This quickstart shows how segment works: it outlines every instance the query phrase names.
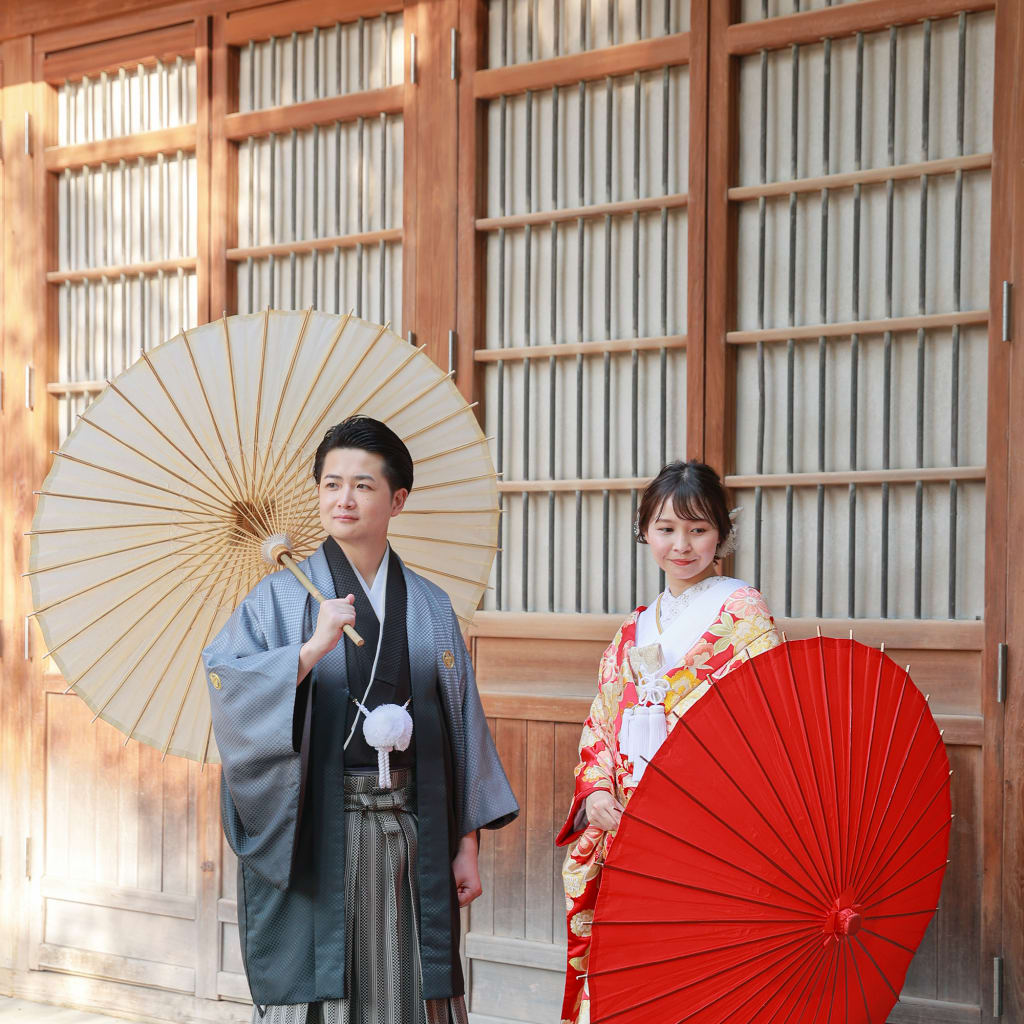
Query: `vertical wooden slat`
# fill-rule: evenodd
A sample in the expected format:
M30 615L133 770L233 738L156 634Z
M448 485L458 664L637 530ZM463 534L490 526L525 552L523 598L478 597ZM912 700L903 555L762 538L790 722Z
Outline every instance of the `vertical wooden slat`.
M573 724L556 723L554 738L554 763L555 767L554 790L554 828L557 833L571 804L575 786L574 770L578 761L578 748L580 736L580 727ZM566 944L566 910L561 868L566 850L557 849L554 866L553 903L554 924L553 929L553 940L560 945Z
M209 68L212 84L205 104L201 99L200 116L208 109L210 140L209 146L207 204L209 226L207 258L210 284L208 317L217 318L224 312L234 313L237 305L237 268L226 260L226 250L237 246L237 147L227 139L224 128L224 116L238 109L238 51L225 43L225 15L217 14L212 17L210 61ZM197 158L201 182L204 163ZM200 96L207 92L200 81Z
M141 744L139 750L140 787L138 792L139 806L139 854L138 867L140 888L158 891L162 889L163 861L163 769L158 751Z
M213 180L211 133L212 124L223 135L222 127L224 110L212 110L218 93L212 89L211 18L200 15L195 22L195 56L197 92L196 151L197 198L196 208L197 282L197 323L202 324L213 318L212 287L215 266L221 274L226 271L223 250L215 250L211 204L211 185ZM222 165L217 168L225 172L237 189L237 168L228 158L226 168ZM216 238L217 244L230 244L228 239ZM215 23L223 25L223 18L218 18ZM222 301L226 307L227 297L222 295Z
M469 930L489 935L493 933L493 923L496 879L494 869L495 859L494 855L496 838L498 834L490 830L486 830L481 833L481 839L478 860L483 893L471 906ZM488 718L488 724L493 738L496 732L495 720Z
M693 430L703 429L699 449L693 437L688 438L688 452L697 452L722 475L734 469L735 437L735 354L726 343L725 336L735 320L736 244L738 233L738 214L726 195L738 165L739 129L739 63L728 55L725 43L726 29L739 15L739 0L720 0L710 5L709 21L708 93L716 98L714 114L710 117L707 138L707 200L706 299L704 360L705 372L702 422L688 421Z
M686 438L669 440L669 452L684 450L687 458L702 457L705 448L704 433L706 417L707 281L706 267L707 251L708 180L709 6L715 6L712 0L690 0L689 115L689 170L687 215L687 273Z
M554 810L554 723L530 721L527 725L527 778L525 814L526 822L526 863L525 938L537 941L551 942L553 935L552 901L554 852L552 843Z
M403 185L402 209L403 227L402 249L403 289L401 308L403 319L402 328L403 336L407 336L409 331L418 332L416 274L418 246L417 241L417 187L418 119L419 97L422 87L418 69L416 83L412 83L412 36L417 36L417 64L422 63L423 38L420 29L420 4L415 0L404 0L403 27L405 46L405 99L403 113L402 181Z
M138 887L138 855L139 821L138 793L139 785L139 744L131 743L122 750L119 768L118 809L118 885L129 887Z
M104 721L87 727L95 735L95 755L92 775L95 794L94 846L95 852L95 881L105 885L117 885L119 873L119 823L118 819L119 799L119 763L123 749L119 732Z
M526 825L522 814L515 821L498 832L494 843L494 857L500 883L495 890L494 907L494 934L522 938L525 932L526 870ZM526 721L502 719L497 722L497 748L513 791L522 805L526 791Z
M91 724L87 706L76 698L64 711L68 716L72 730L67 755L72 775L70 799L66 823L69 839L69 877L90 882L96 880L96 786L97 730L95 725Z
M1021 235L1024 210L1024 85L1019 71L1024 55L1024 8L1010 0L1000 0L996 8L996 35L992 191L992 249L990 279L991 324L989 338L988 451L985 612L986 626L985 690L986 750L984 802L989 816L985 829L985 869L983 881L983 994L990 1009L992 957L1001 955L1004 966L1003 1021L1024 1020L1024 729L1024 575L1020 558L1010 561L1008 539L1021 537L1024 526L1024 362L1020 348L1024 341L1024 239ZM1008 674L1005 705L995 703L996 645L1004 639L1008 646ZM1001 292L1004 279L1012 282L1015 309L1011 322L1013 342L1001 340Z
M45 872L55 877L67 877L69 868L69 831L67 826L70 804L70 778L73 771L69 750L72 732L67 717L68 706L78 698L50 693L46 695L47 714L45 751L47 760L46 771L47 784L44 798L47 818Z
M188 814L189 794L188 763L180 758L168 757L163 763L163 840L162 859L163 867L161 883L162 891L178 895L188 894L188 864L192 845L190 840Z
M459 24L458 0L434 0L420 3L415 132L416 157L415 161L416 195L414 237L427 247L428 258L416 261L413 329L431 357L444 369L448 369L448 331L456 328L456 252L458 123L456 82L450 78L450 34ZM471 373L471 368L462 367L460 388Z
M487 0L464 0L460 5L461 19L459 130L457 325L458 335L458 364L462 369L458 381L460 389L468 400L482 402L477 411L481 424L485 422L484 397L485 364L474 362L473 350L485 342L486 235L476 230L475 219L485 213L488 165L487 154L486 104L475 100L473 93L473 76L476 70L487 65Z
M217 919L217 903L223 884L224 859L220 855L222 836L219 811L220 770L219 766L209 766L199 772L194 783L197 839L195 888L197 903L196 938L196 995L203 998L216 999L216 982L221 960L221 927Z

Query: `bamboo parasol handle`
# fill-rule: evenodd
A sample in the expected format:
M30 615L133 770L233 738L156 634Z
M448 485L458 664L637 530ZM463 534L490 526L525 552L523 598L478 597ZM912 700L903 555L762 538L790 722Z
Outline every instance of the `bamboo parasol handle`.
M298 567L291 555L284 551L275 552L277 560L293 573L296 578L302 585L318 602L322 603L327 599L319 591L310 580ZM343 628L344 632L356 646L364 646L364 640L352 626L346 624Z

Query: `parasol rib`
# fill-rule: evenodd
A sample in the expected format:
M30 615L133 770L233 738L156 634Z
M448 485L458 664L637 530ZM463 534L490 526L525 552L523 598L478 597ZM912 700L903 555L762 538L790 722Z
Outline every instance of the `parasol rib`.
M909 837L910 829L894 850L889 850L886 844L890 840L895 828L903 822L910 807L924 781L926 773L931 765L936 753L943 749L943 741L939 734L923 769L917 773L914 786L907 798L904 806L885 841L876 852L868 850L868 856L872 856L871 862L866 863L855 877L858 888L864 879L868 878L878 870L883 856L889 863ZM938 795L945 790L948 782L948 776L940 779L939 788L915 820L914 829L918 825ZM948 820L943 825L948 825ZM884 834L880 830L879 835Z
M400 360L399 364L386 375L374 388L371 392L362 398L349 415L357 415L383 390L398 377L413 360L424 350L425 346L419 346L414 348Z
M861 859L856 865L853 877L859 881L863 877L865 864L874 856L875 847L883 834L885 822L894 801L898 785L894 783L888 795L883 812L879 820L873 837ZM915 741L925 721L933 721L927 709L927 705L922 701L921 707L913 733L913 741L907 744L903 757L896 775L897 780L901 779ZM921 780L920 775L917 781L919 786Z
M425 426L401 438L408 445L411 441L440 426L461 414L469 411L478 406L480 402L475 402L460 408L458 408ZM474 416L474 424L476 423Z
M865 751L869 753L873 748L875 729L878 718L879 702L881 691L883 669L888 663L882 650L878 654L878 667L875 677L875 685L871 715ZM864 823L863 814L867 798L868 786L868 773L870 762L869 754L865 753L863 776L858 787L860 791L856 830L853 836L860 837ZM850 845L851 863L855 855L855 848L859 842L859 837Z
M588 970L587 974L589 978L614 975L628 971L669 964L752 945L760 945L765 941L765 937L760 935L754 937L714 946L704 947L699 950L655 959L645 958L636 963L620 964L600 970ZM767 937L771 940L806 935L806 925L800 928L774 934Z
M249 489L246 485L248 481L246 468L245 451L241 435L240 418L238 408L238 400L231 348L230 333L226 313L221 319L223 331L225 352L228 364L229 384L232 397L232 404L234 415L241 467L243 488L242 493L248 493ZM255 475L255 466L253 466L253 478Z
M950 826L948 818L940 824L908 857L903 860L897 868L890 872L883 881L879 882L869 891L863 894L861 900L869 900L879 894L882 889L911 864L914 858L938 836Z
M129 507L143 508L162 511L170 511L199 516L201 513L192 513L188 508L168 507L167 503L157 504L138 502L92 495L75 495L41 490L33 493L37 495L79 501L90 501ZM203 518L197 518L191 521L197 525L201 525L216 521L211 519L208 513L202 513Z
M871 903L863 905L861 912L863 916L867 916L865 912L872 909L893 899L897 896L912 888L938 872L943 871L948 864L948 860L903 886L899 889L880 898ZM869 915L873 917L876 915Z
M351 312L345 316L329 342L319 367L310 379L310 384L305 397L297 406L298 411L275 456L274 465L270 472L271 480L274 480L278 464L282 454L287 448L302 415L309 406L315 389L337 347L344 332L352 316ZM260 484L260 490L264 487L266 476L266 467L269 462L269 454L261 471ZM275 489L272 482L270 489ZM282 389L282 396L286 393Z
M810 899L800 896L776 884L774 887L799 902L806 904L816 911L821 907L820 895L812 892L752 842L747 841L748 845L781 874L808 895ZM683 846L701 853L712 855L707 849L689 841L654 823L634 812L630 818L662 834ZM739 838L744 838L739 832L729 826L717 815L687 793L690 798ZM729 865L735 870L759 881L763 881L763 876L734 864ZM648 767L659 768L648 762ZM776 834L776 838L782 843L781 837Z
M797 979L801 977L821 959L819 949L815 957L803 962L798 955L799 949L779 964L779 969L773 978L765 982L762 986L746 997L741 1006L748 1006L752 1001L757 1000L751 1016L746 1019L745 1024L770 1024L786 1004L785 999L781 1002L771 1017L765 1020L764 1015L769 1005L785 990L792 987ZM719 1024L732 1024L738 1011L738 1006L728 1017L719 1017ZM761 994L774 983L774 990L768 995Z
M69 680L68 690L74 688L78 682L102 660L124 636L137 626L146 616L150 614L167 595L163 594L153 604L99 654L89 666L80 672L73 680ZM52 657L53 653L77 637L86 629L90 628L111 613L129 602L134 600L152 587L152 583L148 583L106 610L58 645L47 652L47 657ZM182 582L188 582L192 573L196 572L202 566L195 566L184 580L174 586L180 586Z
M404 403L384 416L379 417L383 420L389 421L395 418L410 408L420 400L425 397L444 382L453 380L454 376L454 370L434 379Z
M208 761L210 741L212 734L212 717L211 720L207 727L206 735L203 747L203 751L200 764L200 768L201 772L205 770L205 767Z
M417 492L421 493L429 490L435 490L441 488L449 488L490 479L495 479L497 474L491 473L486 473L468 477L451 480L445 480L425 485L421 485L416 488Z
M210 399L196 363L189 336L187 331L183 331L182 336L191 366L208 412L209 417L226 464L235 486L234 496L240 500L244 495L245 488L239 478L229 454L214 413ZM270 531L269 523L264 523L265 528Z
M869 934L898 948L908 953L912 956L916 953L916 950L901 943L889 937L862 925L860 931L864 933Z
M179 604L177 608L165 618L163 627L157 632L98 709L95 709L94 721L101 716L129 679L148 656L162 637L166 635L177 617L187 606L201 589L201 584L197 584L192 590ZM174 660L169 658L164 667L124 741L125 745L131 738L134 731L162 681ZM195 614L203 607L202 601Z
M122 745L126 745L134 733L171 666L173 659L168 659L167 663L157 680L152 687L143 705L131 726ZM177 723L192 683L195 673L195 666L189 675L187 684L170 732L161 753L163 759ZM193 591L170 617L167 623L160 633L157 639L167 631L174 620L201 589L198 585ZM200 602L198 607L194 611L192 619L185 631L186 637L195 624L206 602ZM155 639L144 654L136 663L130 671L129 676L136 670L155 645ZM214 618L217 616L215 608ZM221 574L225 574L223 568Z
M810 1019L813 1024L817 1022L820 1011L825 1004L824 1000L829 987L829 976L832 980L832 995L829 1002L829 1013L831 1017L831 1005L834 1000L835 986L838 975L838 951L832 943L829 948L830 955L825 977L821 986L817 1003L813 1015ZM782 1024L788 1024L788 1020Z
M182 497L181 493L175 490L112 468L103 466L84 460L65 452L57 451L51 451L51 455L96 471L122 479L139 486L177 497ZM211 515L219 515L224 513L228 508L223 504L212 505L204 501L192 498L191 501Z
M842 943L844 951L844 956L852 962L857 978L864 1005L866 1016L866 1021L871 1021L871 1010L864 984L856 958L853 954L849 942Z
M854 720L853 697L854 689L851 685L847 690L847 720L848 724L846 749L847 753L847 797L845 805L846 827L846 837L845 849L849 852L852 847L853 838L850 830L852 826L854 757L853 740L853 724ZM848 647L847 678L854 679L854 646L851 642ZM849 866L848 861L843 861L844 875L844 887L847 880L845 872Z
M486 444L493 440L493 437L482 435L480 437L471 441L428 456L418 458L415 462L417 469L425 463L452 455L476 447L482 443Z
M476 580L442 570L417 564L406 560L405 564L410 568L426 573L437 575L451 580L487 590L493 590L493 588L484 582Z
M604 869L663 883L678 888L690 890L707 895L712 895L742 903L768 907L772 909L800 914L792 907L736 893L732 893L710 888L706 886L695 885L632 868L606 862ZM816 921L821 917L819 913L806 914L807 921Z
M809 944L811 940L790 940L779 945L760 952L756 955L730 965L674 988L631 1004L630 1009L634 1010L670 996L676 996L692 987L731 972L786 949L794 947L799 951ZM702 1012L711 1003L706 1003L694 1010L685 1017L679 1019L675 1024L682 1024L696 1014ZM614 1014L591 1017L591 1024L601 1024L614 1018ZM735 990L735 988L714 996L715 1000ZM746 982L740 982L737 988ZM605 863L606 868L611 865Z
M794 960L799 964L799 959L815 941L813 937L798 944L786 954L767 966L762 967L757 971L747 975L740 981L722 993L718 993L683 1017L677 1020L675 1024L683 1024L710 1007L719 1000L743 988L752 977L774 972L750 997L756 996L790 969ZM748 961L743 964L732 965L708 976L712 978L725 974L739 966L745 966ZM779 952L778 948L767 952L772 953ZM757 961L758 957L749 959Z
M827 866L817 831L812 828L820 857L821 867L809 848L788 807L775 785L770 773L762 763L723 692L719 687L712 687L709 693L718 697L775 797L812 868L821 888L818 894L821 899L826 899L826 893L831 891L830 883L826 878ZM780 729L770 706L768 709L774 730L777 745L785 754L792 778L797 790L800 794L808 820L810 820L810 808L789 754L787 745L783 742ZM768 703L762 688L761 695L766 707ZM755 678L760 686L760 681L755 671ZM685 723L685 717L679 720Z
M828 831L828 818L825 808L825 801L818 778L811 745L806 713L796 683L796 678L789 645L785 643L786 660L789 671L788 682L796 705L801 726L801 733L804 743L804 751L811 773L819 803L820 819L825 833L822 848L823 854L827 848L829 856L827 864L831 869L830 877L835 890L839 891L839 872L835 857L835 850ZM754 672L760 684L760 679L755 663L750 660Z
M197 449L202 453L210 467L218 478L220 487L237 498L241 496L233 493L230 483L223 475L217 465L195 435L191 425L156 369L148 353L144 351L141 354L142 358L170 404L182 425L191 438ZM171 443L165 432L155 425L151 423L160 436ZM113 382L109 385L128 402L123 394ZM185 341L185 334L183 330L180 335ZM211 483L217 486L211 478ZM148 417L144 417L149 423Z
M80 590L63 596L54 601L33 610L31 616L37 616L59 605L78 598L100 587L105 586L131 573L139 572L168 559L179 555L183 555L194 545L190 544L171 552L167 553L142 564L118 572L114 575L92 583ZM188 563L191 559L202 556L203 552L193 552L178 562L173 568L179 568Z
M857 935L853 935L853 940L857 943L867 956L897 1001L899 1000L899 994L894 988L886 975L881 969L873 956Z
M486 550L495 550L494 545L480 542L473 542L460 539L428 537L406 534L389 531L389 538L431 544L442 544L460 547L468 547Z
M162 471L184 483L213 501L225 512L229 511L230 506L221 500L219 496L211 493L199 487L192 481L167 467L166 464L160 462L129 443L122 438L82 414L79 419L141 458L158 467Z
M904 673L895 711L893 715L885 745L885 751L878 777L874 787L876 791L880 782L885 775L896 727L902 712L904 701L909 691L910 678L908 673ZM868 816L867 826L862 829L863 841L867 845L871 832L871 827L879 801L874 801L871 806ZM859 869L854 871L854 877L858 877L860 873L859 868L864 852L861 848L861 842L857 841L851 857ZM870 772L866 766L865 777L866 784L870 779Z
M125 529L161 527L162 528L182 528L202 524L189 520L178 520L174 521L146 521L126 523L105 524L26 531L23 536L44 536L78 532L111 531L119 531ZM202 532L215 531L220 528L219 524L210 522L207 530ZM169 540L180 539L180 537L174 537Z
M261 336L261 350L255 414L253 424L253 436L252 459L253 472L252 477L252 489L249 496L251 501L255 499L256 489L256 466L258 459L259 429L262 407L263 391L267 350L267 340L269 324L269 309L265 309L263 315L263 322Z
M821 967L827 960L827 953L824 946L818 948L813 958L809 959L799 974L798 978L806 976L797 996L790 1001L790 1008L785 1019L781 1024L787 1024L795 1009L799 1008L805 1000L810 998L809 991L814 983ZM764 1024L772 1024L786 1003L782 1003ZM756 1015L748 1020L748 1024L756 1024L757 1019Z
M838 850L837 875L841 889L845 888L846 882L843 837L842 804L840 799L838 771L836 763L837 755L833 726L831 702L829 698L830 687L828 682L824 654L824 641L819 632L817 646L819 657L821 699L825 714L825 731L828 743L828 761L831 767L837 821L836 842Z
M164 537L153 540L110 551L102 551L53 565L40 567L26 571L22 576L28 577L51 571L60 570L101 558L138 551L153 546L172 543L176 538L168 538ZM219 528L211 527L205 532L212 535L218 532Z
M283 467L279 468L280 454L286 449L282 447L275 461L271 479L275 481L279 479L287 479L292 467L316 432L322 425L328 414L336 405L356 373L387 329L386 325L381 327L352 367L330 401L324 404L322 412L309 429L306 435L288 458ZM268 458L264 463L264 471L269 460L269 447Z

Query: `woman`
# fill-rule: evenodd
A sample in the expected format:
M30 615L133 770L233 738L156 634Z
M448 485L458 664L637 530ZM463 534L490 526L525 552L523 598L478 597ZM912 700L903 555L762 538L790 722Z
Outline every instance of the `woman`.
M719 561L733 549L734 535L725 490L715 471L698 461L667 464L645 490L633 528L638 542L647 544L657 565L664 571L668 588L648 607L637 608L625 621L600 661L598 692L582 731L573 802L557 845L571 844L562 869L567 903L568 963L562 1024L589 1024L590 1010L586 978L592 923L602 868L623 811L657 748L681 717L716 680L746 659L779 644L774 622L759 592L741 581L716 574Z

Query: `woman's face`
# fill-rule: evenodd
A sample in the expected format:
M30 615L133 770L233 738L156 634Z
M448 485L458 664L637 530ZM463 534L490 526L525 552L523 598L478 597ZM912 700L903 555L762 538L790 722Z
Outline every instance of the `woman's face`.
M714 574L714 560L720 539L717 527L705 520L682 519L676 513L670 501L666 501L648 526L645 537L657 564L664 571L672 593L679 593L689 586Z

